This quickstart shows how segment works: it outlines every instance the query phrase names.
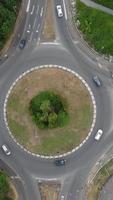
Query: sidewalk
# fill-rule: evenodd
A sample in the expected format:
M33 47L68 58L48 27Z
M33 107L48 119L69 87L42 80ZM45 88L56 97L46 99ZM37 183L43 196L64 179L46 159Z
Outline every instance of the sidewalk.
M98 9L106 13L113 15L113 10L102 5L96 3L90 0L80 0L81 2L90 7Z

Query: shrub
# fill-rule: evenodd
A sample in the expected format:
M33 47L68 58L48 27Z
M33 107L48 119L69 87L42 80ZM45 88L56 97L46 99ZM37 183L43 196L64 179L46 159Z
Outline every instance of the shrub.
M63 126L67 123L69 118L67 113L66 110L66 103L61 100L60 96L51 91L45 91L41 92L31 100L30 105L30 111L32 115L33 119L38 126L38 127L42 129L45 128L53 128L61 126Z

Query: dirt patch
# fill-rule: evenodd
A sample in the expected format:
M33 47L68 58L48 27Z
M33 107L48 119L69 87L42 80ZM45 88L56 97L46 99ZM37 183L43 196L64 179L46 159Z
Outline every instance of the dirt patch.
M33 71L25 76L20 80L17 83L14 87L10 95L9 94L9 99L7 105L7 117L9 126L13 135L16 137L17 141L23 145L32 152L47 155L64 153L74 148L82 142L87 135L90 128L92 122L93 112L93 108L90 95L84 84L76 77L73 74L60 69L54 68L44 68ZM49 90L53 91L66 101L68 105L68 109L67 111L69 115L70 119L68 124L64 127L51 129L41 130L37 127L33 121L29 111L29 104L32 98L37 95L41 91L45 91Z
M53 14L53 10L52 5L53 7L53 1L51 0L47 0L47 4L45 18L43 29L41 39L43 41L51 41L55 40L55 34L54 23Z
M44 183L39 183L39 189L41 197L41 200L58 200L59 198L59 196L61 188L61 184L60 183L52 182L42 182Z

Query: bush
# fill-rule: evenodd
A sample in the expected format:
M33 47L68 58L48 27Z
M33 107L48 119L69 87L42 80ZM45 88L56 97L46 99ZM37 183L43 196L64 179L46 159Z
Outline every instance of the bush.
M8 194L9 190L9 185L7 181L6 176L3 172L0 172L0 200L11 200L13 199L9 198L7 194Z
M67 113L66 110L66 104L64 101L62 104L62 101L60 97L56 94L51 91L44 91L42 92L41 92L31 100L30 105L30 111L32 115L33 119L38 126L38 127L42 129L45 128L53 128L61 126L63 126L67 123L69 118Z

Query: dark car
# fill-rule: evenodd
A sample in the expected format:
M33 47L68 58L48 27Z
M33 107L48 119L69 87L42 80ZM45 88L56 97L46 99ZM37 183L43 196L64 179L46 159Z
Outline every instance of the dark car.
M58 166L64 166L66 164L66 160L64 159L59 159L55 160L55 165Z
M22 39L19 44L19 48L22 49L24 48L26 44L26 40L24 39Z
M93 77L93 81L96 85L96 86L100 87L102 85L101 81L97 75L94 75Z

